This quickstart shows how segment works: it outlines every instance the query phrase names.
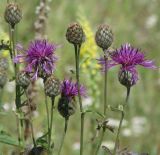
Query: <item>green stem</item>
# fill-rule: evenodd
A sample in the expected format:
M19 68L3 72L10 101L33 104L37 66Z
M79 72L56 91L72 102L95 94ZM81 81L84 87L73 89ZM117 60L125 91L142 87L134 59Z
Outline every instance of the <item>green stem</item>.
M80 87L79 72L79 61L80 51L81 45L78 46L78 45L73 46L75 47L75 53L76 67L76 76L78 87L78 96L80 109L81 115L81 128L80 143L80 155L83 155L83 146L84 132L84 114L83 110L82 101L80 93Z
M49 134L49 128L50 130L49 123L50 125L49 116L49 110L48 106L47 95L45 93L45 103L46 107L47 119L48 132ZM48 139L49 141L49 136Z
M106 115L107 101L107 70L104 76L104 117ZM104 53L104 58L106 62L104 63L107 63L107 59L105 54Z
M130 93L130 87L127 87L127 93L125 105L127 105Z
M65 123L64 132L61 142L58 154L59 155L61 154L61 152L64 142L65 136L67 131L68 125L68 119L69 118L65 119Z
M103 109L104 107L103 111L104 109L103 113L105 117L106 115L107 101L107 70L106 68L106 73L104 75L104 106ZM103 128L101 136L96 150L95 155L97 155L101 146L105 133L106 129L105 131L105 128ZM105 53L105 52L104 50L104 55L105 65L107 62L107 57Z
M119 145L119 137L122 125L124 117L124 111L121 111L121 117L118 129L115 143L114 151L113 155L116 155L116 151Z
M31 128L32 140L35 148L37 146L36 143L34 133L32 120L30 120L30 124Z
M15 90L16 92L16 96L15 100L16 108L19 114L21 112L20 109L21 102L20 87L17 83L17 79L14 81L16 82L16 86ZM11 50L12 48L12 52L11 52L14 58L16 56L15 47L14 32L15 32L14 27L10 27L11 35L11 41L9 42L13 43L10 45L12 45ZM20 119L19 117L18 120L20 122L16 123L18 124L18 133L19 131L18 135L19 145L21 145L22 137L21 133L22 133L23 124L21 120ZM15 79L19 70L18 65L17 67L16 63L14 63L15 77Z
M124 109L128 102L129 97L130 93L130 87L127 87L127 93L125 103L123 105L123 110L121 112L121 117L118 129L116 138L115 143L114 152L113 150L113 155L116 155L117 148L119 147L119 138L122 126L123 121L125 114L124 110L125 112L125 109Z
M3 88L0 88L0 112L2 110L3 106L2 100L3 96Z
M51 108L51 118L49 132L49 138L48 142L49 146L49 152L51 149L51 143L52 131L53 121L53 117L54 105L55 97L52 97L51 100L52 103ZM52 152L52 151L51 150L51 152Z
M102 131L100 139L96 150L95 155L97 155L101 146L104 136L105 132L105 128L103 128L103 131Z

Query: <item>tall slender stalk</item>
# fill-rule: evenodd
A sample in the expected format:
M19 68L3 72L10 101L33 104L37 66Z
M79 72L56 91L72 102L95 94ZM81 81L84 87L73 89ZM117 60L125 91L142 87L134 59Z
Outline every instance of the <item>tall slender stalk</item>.
M105 117L106 113L107 103L107 67L106 70L105 68L106 72L104 76L104 113L103 113ZM107 64L107 58L105 52L104 54L105 64Z
M47 120L48 134L49 132L50 128L49 124L50 126L49 114L49 110L48 105L47 96L44 92L45 96L45 104L46 108ZM48 139L49 141L49 137L48 135Z
M77 46L76 44L75 46L75 54L76 68L76 78L78 86L78 96L80 108L81 116L81 127L80 142L80 155L83 155L83 146L84 132L84 115L85 117L83 109L81 96L80 93L80 84L79 75L80 77L79 72L79 60L81 45Z
M121 112L121 117L118 129L116 137L114 151L113 150L113 155L116 155L116 152L119 145L119 138L120 134L123 121L125 114L125 106L127 105L130 93L130 87L127 87L127 92L126 99L123 105L123 108Z
M20 87L17 83L17 81L16 77L19 70L18 65L17 67L16 63L14 63L15 78L15 82L16 88L15 87L16 96L15 101L17 112L20 113L21 97L20 91ZM15 46L15 41L14 37L15 37L14 33L15 31L14 27L11 27L10 25L11 38L10 36L11 41L10 39L11 44L12 48L11 46L12 51L11 52L13 57L17 56L16 55ZM19 122L17 123L18 127L17 125L18 131L18 138L19 144L21 147L22 138L22 134L21 136L23 125L22 121L18 118L17 122L18 120Z
M68 125L68 118L65 119L65 124L63 136L61 142L58 154L59 155L61 154L61 152L64 142L65 136L67 131Z
M107 101L107 68L105 68L106 71L104 75L104 102L103 105L104 103L103 109L103 113L105 117L106 115ZM97 155L101 146L105 133L106 129L104 128L103 128L99 142L96 150L95 155ZM104 56L105 64L107 64L107 59L108 61L106 54L104 50Z
M54 105L55 97L52 97L51 100L52 103L51 108L51 114L50 112L51 116L50 125L49 131L48 135L49 133L48 146L50 148L48 148L50 152L51 148L51 143L52 131L53 121L53 117Z

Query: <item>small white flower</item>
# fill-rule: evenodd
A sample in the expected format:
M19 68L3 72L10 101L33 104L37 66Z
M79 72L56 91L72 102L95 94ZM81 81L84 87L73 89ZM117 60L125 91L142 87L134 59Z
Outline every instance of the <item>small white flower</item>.
M149 16L146 21L146 28L150 29L151 28L152 28L157 24L158 20L158 16L155 14L153 14Z
M131 129L127 128L126 128L122 130L122 134L127 137L128 137L132 135L132 133Z
M9 103L4 103L3 108L5 111L9 111L11 107Z
M137 136L144 133L145 129L146 131L147 119L145 117L137 116L133 118L131 122L132 123L131 126L132 131L135 136Z
M118 127L120 122L120 120L112 118L107 119L109 120L108 125L115 127ZM122 126L126 126L127 125L127 121L125 120L123 120Z
M80 144L81 143L77 142L73 144L73 150L79 150L80 148Z
M87 97L83 99L84 108L86 108L92 105L93 103L93 99L91 97Z

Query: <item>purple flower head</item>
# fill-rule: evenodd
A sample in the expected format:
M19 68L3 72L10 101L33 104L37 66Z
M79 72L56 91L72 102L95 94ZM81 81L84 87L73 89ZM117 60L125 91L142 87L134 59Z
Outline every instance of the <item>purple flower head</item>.
M26 64L25 71L25 72L34 74L33 75L33 79L37 79L38 76L40 76L40 74L49 75L54 71L55 67L55 63L57 59L55 55L55 50L57 49L57 45L49 43L45 40L34 40L36 41L31 42L27 50L24 50L24 54L17 55L14 60L15 63L20 63L22 62ZM17 50L23 50L23 47L19 45L18 44Z
M121 66L120 70L122 70L119 72L127 71L125 72L130 72L132 74L132 78L134 78L134 85L138 79L138 74L136 70L136 66L138 65L142 66L146 68L152 69L156 69L157 68L154 63L153 61L146 59L144 53L143 53L138 49L133 47L129 44L128 43L123 45L118 49L117 49L113 52L110 55L111 60L106 61L103 57L99 59L98 58L98 62L101 66L102 71L105 72L109 69L117 65L119 65Z
M78 96L78 84L73 82L71 81L73 80L64 80L62 83L61 88L62 96L66 97L70 100L76 96ZM86 90L84 86L82 85L80 85L80 94L81 96L85 96L86 94Z

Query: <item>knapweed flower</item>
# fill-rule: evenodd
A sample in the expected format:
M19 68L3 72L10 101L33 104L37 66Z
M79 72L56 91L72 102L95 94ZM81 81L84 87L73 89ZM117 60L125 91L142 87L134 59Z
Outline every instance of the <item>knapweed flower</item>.
M72 80L65 80L62 82L61 89L61 95L66 97L70 100L75 97L78 96L78 85L79 84L72 82ZM86 91L84 86L82 85L80 85L79 92L80 90L80 95L83 96L85 96Z
M61 115L65 118L68 119L69 117L70 116L74 114L76 110L76 104L75 97L78 96L78 84L73 82L71 81L73 80L65 80L62 82L61 89L61 96L58 103L58 110ZM80 94L81 96L85 96L86 93L85 88L84 86L80 85Z
M50 43L45 40L36 40L32 42L31 42L27 50L24 50L24 53L20 55L16 55L18 56L14 59L15 63L20 63L22 62L26 64L25 71L25 72L33 74L33 79L37 79L37 77L40 77L45 78L49 75L51 75L55 68L55 63L57 59L57 58L55 55L55 50L57 49L57 45L53 44ZM23 50L21 46L19 44L18 46L18 50Z
M110 54L110 58L112 59L107 61L103 58L98 59L99 63L102 67L102 71L106 71L111 68L117 65L121 65L119 74L123 73L123 75L133 75L129 77L132 79L132 85L136 84L136 82L138 79L138 74L136 68L137 65L143 66L143 67L151 69L155 69L157 68L154 63L153 61L146 59L144 53L143 53L138 49L133 47L129 44L128 43L123 45L118 49L117 49Z

